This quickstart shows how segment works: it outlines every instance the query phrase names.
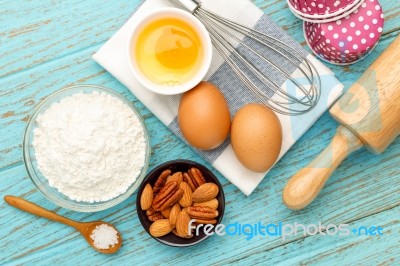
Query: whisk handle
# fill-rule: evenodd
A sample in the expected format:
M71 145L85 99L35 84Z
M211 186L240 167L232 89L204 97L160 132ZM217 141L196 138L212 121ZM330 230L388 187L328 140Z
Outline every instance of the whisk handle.
M323 151L306 167L302 169L289 180L283 191L283 202L289 209L298 210L302 209L312 202L318 195L326 182L334 171L346 157L354 151L357 150L363 146L363 144L356 135L355 135L347 128L341 125L338 128L329 146Z
M192 13L201 5L201 2L197 0L170 0L171 2L176 3L181 6L183 7Z

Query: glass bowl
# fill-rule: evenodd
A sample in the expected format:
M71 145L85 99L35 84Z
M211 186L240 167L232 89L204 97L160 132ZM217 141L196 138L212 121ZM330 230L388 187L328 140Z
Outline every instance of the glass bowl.
M50 95L37 106L27 125L25 132L23 144L23 155L26 169L32 181L42 194L55 204L59 206L70 210L82 212L94 212L104 210L114 206L125 200L136 191L144 178L148 169L150 153L150 147L148 133L142 118L137 110L132 103L127 100L121 95L108 89L99 86L89 85L77 85L62 89ZM141 123L144 130L144 134L146 143L145 161L140 173L135 182L128 188L126 192L114 198L107 201L90 203L72 200L60 192L55 188L50 186L47 180L43 175L38 168L34 149L32 144L33 138L33 132L37 125L36 123L37 117L50 107L53 103L58 102L65 97L70 96L76 93L91 93L96 92L106 93L119 99L129 106L136 115Z

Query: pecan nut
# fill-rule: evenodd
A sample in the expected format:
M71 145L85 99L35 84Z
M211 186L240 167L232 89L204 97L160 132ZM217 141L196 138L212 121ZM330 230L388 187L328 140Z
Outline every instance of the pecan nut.
M194 167L191 167L188 172L183 174L183 181L185 181L191 187L192 191L196 190L198 187L206 183L206 180L200 170Z
M155 210L160 211L164 210L178 202L184 193L182 189L179 189L179 185L177 181L172 181L167 183L166 183L156 196L155 196L153 201L152 206Z
M146 215L149 216L150 216L157 212L154 208L150 207L147 211L146 209Z
M189 173L183 173L183 181L187 183L189 185L193 192L196 188L196 187L192 179L192 178Z
M189 168L189 173L193 178L195 185L196 183L196 188L200 186L205 183L206 183L206 181L201 171L198 169L194 167L193 166L190 170Z
M156 195L161 189L165 184L167 180L167 179L171 173L171 170L167 169L162 172L156 181L154 186L153 189L153 194Z
M192 206L187 208L187 212L191 218L203 220L210 220L216 218L218 215L219 214L217 210L211 208L206 206Z
M181 189L179 189L170 197L169 198L160 208L160 210L163 210L172 206L179 201L182 196L184 193L185 192Z
M156 212L148 216L148 219L153 222L157 221L158 220L165 219L163 215L159 212Z

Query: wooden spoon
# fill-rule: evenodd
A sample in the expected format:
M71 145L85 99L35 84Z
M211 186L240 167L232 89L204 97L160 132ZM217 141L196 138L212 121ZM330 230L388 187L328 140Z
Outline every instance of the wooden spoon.
M23 211L45 218L68 225L73 227L80 232L89 244L96 250L102 253L109 254L114 253L119 250L122 244L122 240L120 232L115 228L112 224L101 221L87 222L79 222L68 219L53 212L43 208L35 204L18 197L8 195L4 197L5 202L14 207ZM95 246L93 241L90 236L95 227L102 224L105 224L112 227L117 231L118 239L118 243L111 247L107 249L100 249Z

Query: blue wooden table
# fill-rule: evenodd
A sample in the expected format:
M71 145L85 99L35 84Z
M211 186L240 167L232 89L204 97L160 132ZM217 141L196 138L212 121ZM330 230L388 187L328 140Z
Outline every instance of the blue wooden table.
M337 125L326 112L275 167L250 197L246 197L235 187L219 175L225 191L227 205L223 222L227 224L236 222L254 224L260 222L264 224L272 223L333 224L349 224L350 228L381 226L384 234L379 236L351 234L347 236L305 235L300 234L283 239L271 236L256 236L248 241L245 236L213 236L200 244L189 248L175 248L166 246L155 241L143 230L136 215L135 203L136 193L124 202L108 210L96 213L79 213L60 208L47 200L35 187L28 177L22 158L22 140L25 126L35 106L49 94L66 86L76 84L98 84L120 92L139 109L150 132L152 151L150 169L167 160L185 158L205 163L200 157L178 139L139 102L127 89L91 59L91 55L100 48L111 35L123 25L137 5L139 1L125 0L85 1L71 0L67 1L55 0L30 1L0 0L0 185L1 197L10 194L23 197L53 211L79 221L103 220L114 223L120 230L124 239L123 248L115 255L105 255L95 252L76 231L59 224L24 213L0 202L0 264L55 265L88 265L112 264L119 265L136 264L157 265L161 263L178 264L223 264L227 263L244 264L264 263L269 264L363 264L400 265L400 141L399 137L381 156L375 156L363 149L356 152L346 159L328 182L317 200L304 210L296 212L288 210L282 203L281 192L288 178L305 165L326 146L333 135ZM400 2L396 0L381 0L386 19L383 35L379 44L368 58L356 64L348 66L330 66L347 90L400 32ZM302 29L302 22L292 15L283 0L252 0L301 44L305 45Z

